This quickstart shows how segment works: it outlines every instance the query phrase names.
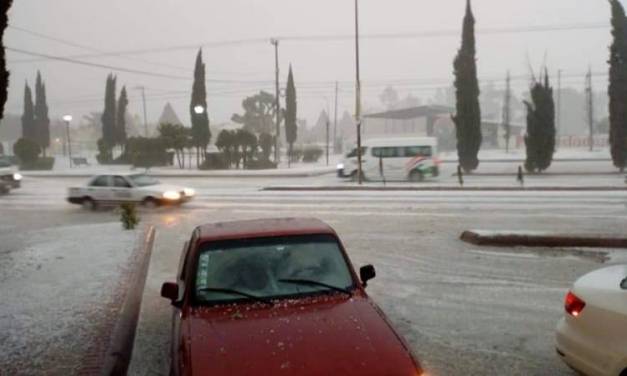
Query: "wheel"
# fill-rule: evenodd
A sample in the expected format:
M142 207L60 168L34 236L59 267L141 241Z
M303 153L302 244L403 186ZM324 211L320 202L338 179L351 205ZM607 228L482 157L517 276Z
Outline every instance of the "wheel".
M357 182L358 180L358 171L353 171L350 175L350 180L353 182ZM362 171L361 175L362 177L362 181L367 181L366 177L363 171Z
M95 211L96 210L98 206L97 204L92 198L88 197L84 197L82 200L82 207L87 210Z
M152 209L157 208L159 205L158 201L154 198L152 197L148 197L143 200L142 205L147 208Z
M439 175L439 168L437 166L433 166L435 167L432 167L432 173L433 177L438 177Z
M422 182L424 179L424 175L422 172L415 170L411 172L409 176L409 181L414 182Z

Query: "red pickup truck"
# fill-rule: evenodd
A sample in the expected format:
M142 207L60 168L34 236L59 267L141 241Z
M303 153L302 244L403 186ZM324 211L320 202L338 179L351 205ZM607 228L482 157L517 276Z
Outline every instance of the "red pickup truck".
M173 306L171 357L171 375L422 375L420 363L379 307L370 299L365 290L368 281L375 277L375 268L370 265L361 268L358 277L337 234L330 226L316 219L266 219L202 225L194 230L182 253L176 282L163 283L161 295L170 300Z

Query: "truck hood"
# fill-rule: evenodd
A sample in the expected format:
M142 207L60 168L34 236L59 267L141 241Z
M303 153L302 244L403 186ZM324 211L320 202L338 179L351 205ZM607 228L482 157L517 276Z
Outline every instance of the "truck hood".
M416 366L412 356L375 305L366 297L347 298L343 295L318 297L288 302L281 302L274 307L242 305L233 305L226 309L204 308L193 309L184 320L188 331L192 375L339 375L417 375Z

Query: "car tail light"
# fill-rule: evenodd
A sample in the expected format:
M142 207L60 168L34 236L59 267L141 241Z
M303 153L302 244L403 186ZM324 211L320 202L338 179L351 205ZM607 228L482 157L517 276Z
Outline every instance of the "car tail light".
M566 312L574 317L578 317L586 306L585 302L570 291L569 292L566 297L565 302L565 308Z

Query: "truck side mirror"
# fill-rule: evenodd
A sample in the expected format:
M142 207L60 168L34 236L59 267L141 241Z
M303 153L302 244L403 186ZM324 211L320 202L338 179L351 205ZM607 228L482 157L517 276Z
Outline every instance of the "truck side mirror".
M162 297L170 300L173 304L178 300L179 296L179 288L177 283L169 282L167 282L162 285L161 291L161 295Z
M373 265L367 265L360 268L360 276L362 283L364 287L367 287L367 282L370 280L374 279L376 276L376 271Z

